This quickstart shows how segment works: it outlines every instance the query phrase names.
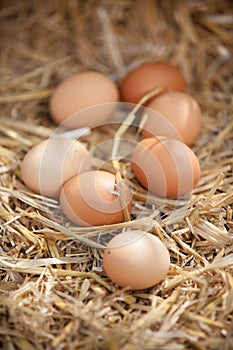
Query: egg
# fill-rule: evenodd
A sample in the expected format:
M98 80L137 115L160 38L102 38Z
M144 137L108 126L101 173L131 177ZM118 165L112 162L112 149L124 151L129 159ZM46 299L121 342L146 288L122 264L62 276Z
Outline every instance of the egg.
M142 186L149 190L151 192L163 198L175 198L189 195L198 182L200 177L200 165L197 157L191 149L181 141L172 139L150 137L152 138L146 138L139 142L133 151L131 159L132 163L132 168L136 178Z
M122 287L129 287L135 290L139 290L151 287L163 280L169 270L170 260L169 252L166 247L161 241L160 239L153 235L139 230L129 230L131 231L126 231L119 234L109 241L104 251L103 260L103 266L106 273L111 280Z
M112 224L122 222L124 221L124 213L123 209L127 206L130 211L132 200L132 196L131 191L127 184L123 179L117 187L116 182L115 175L106 171L98 170L93 170L74 177L67 182L63 187L60 196L60 207L67 218L75 224L82 226L94 226Z
M168 92L161 95L152 100L148 105L145 112L147 115L147 119L142 132L143 137L157 136L163 135L172 138L176 138L176 133L178 134L177 137L188 145L191 145L195 141L199 134L201 126L201 112L198 102L191 96L182 92L177 92ZM161 128L161 122L154 111L158 112L163 118L163 123ZM170 127L173 126L173 129Z
M93 71L86 71L74 75L68 78L59 85L57 87L51 97L49 105L50 115L57 125L63 124L67 129L72 129L84 127L90 127L90 128L101 125L110 117L115 108L115 102L117 102L119 98L119 92L115 83L108 77L101 73Z
M89 171L91 168L91 163L87 148L79 141L57 137L59 138L53 137L43 141L31 148L24 158L21 164L21 175L23 181L29 189L38 194L54 198L58 197L62 186L66 181L80 172L85 171Z
M158 87L163 87L169 90L180 91L184 91L186 85L186 81L184 76L182 72L175 66L168 63L162 62L148 62L142 64L136 68L130 71L121 84L120 88L122 100L126 102L137 104L140 100L145 95L152 90Z

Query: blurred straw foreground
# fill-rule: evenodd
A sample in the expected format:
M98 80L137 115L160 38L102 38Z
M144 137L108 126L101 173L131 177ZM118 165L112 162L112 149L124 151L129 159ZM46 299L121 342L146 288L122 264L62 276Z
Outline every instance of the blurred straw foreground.
M233 105L232 101L233 83L233 1L198 0L144 1L119 0L82 1L44 0L2 0L0 4L0 26L1 40L0 63L0 251L0 348L13 350L50 349L86 349L126 350L161 349L179 350L184 349L210 349L233 350L233 172ZM188 82L187 91L200 103L203 114L202 130L198 139L192 147L200 161L203 176L194 192L185 216L174 215L171 202L165 205L163 214L150 221L151 233L159 236L168 247L171 257L171 267L165 279L153 288L143 291L134 291L120 288L109 280L101 268L103 251L93 237L111 233L112 227L86 229L65 226L50 219L44 207L56 211L59 205L56 201L33 194L24 186L20 176L20 162L27 151L35 144L51 135L55 127L48 113L48 99L58 83L74 73L88 69L98 70L108 75L119 83L127 72L140 63L148 60L163 60L178 65L184 73ZM90 146L103 137L101 129L82 139ZM135 210L143 204L142 196L135 190L134 206ZM119 229L135 225L133 221L119 225ZM142 218L138 226L148 223L149 218Z

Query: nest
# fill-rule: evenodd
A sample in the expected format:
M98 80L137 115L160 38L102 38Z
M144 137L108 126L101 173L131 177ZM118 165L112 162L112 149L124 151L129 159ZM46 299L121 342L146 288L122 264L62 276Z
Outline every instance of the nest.
M3 349L80 349L137 350L148 349L212 349L231 350L233 346L233 222L232 214L233 192L233 146L232 95L233 13L231 0L179 1L113 1L109 0L93 1L28 1L2 0L0 7L1 26L0 165L0 266L1 270L0 289L0 344ZM201 180L193 193L184 214L182 205L175 208L171 200L164 204L163 215L149 215L114 226L87 228L68 227L50 218L46 209L57 210L58 202L33 194L23 184L20 173L20 162L27 151L35 144L51 135L55 128L48 111L48 99L57 84L74 73L88 69L94 69L110 76L119 83L127 72L139 63L150 60L163 60L180 66L188 81L188 92L199 102L203 113L202 129L199 138L192 147L200 161L202 172ZM141 291L120 288L109 280L102 269L103 243L100 239L117 230L135 226L139 227L148 226L151 233L159 236L169 250L171 257L171 266L168 274L162 282L150 289ZM110 128L103 131L96 131L82 140L92 145L114 131ZM135 208L143 204L143 193L135 191Z

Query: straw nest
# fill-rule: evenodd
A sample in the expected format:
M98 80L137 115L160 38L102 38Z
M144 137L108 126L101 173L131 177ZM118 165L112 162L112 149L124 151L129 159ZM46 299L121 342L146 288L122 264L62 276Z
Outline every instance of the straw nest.
M233 350L233 220L232 216L233 190L233 140L232 99L233 81L232 72L233 36L232 30L233 20L232 1L184 1L113 1L109 0L93 1L30 1L2 0L0 5L1 61L0 172L0 233L1 237L0 256L1 279L0 284L0 346L4 349L107 349L111 350L148 349L214 349ZM129 69L144 61L157 59L168 61L181 67L188 81L188 90L200 103L203 113L202 131L193 148L201 162L202 176L184 212L182 203L174 208L172 201L165 203L162 214L158 209L148 213L147 217L119 224L117 228L146 226L166 244L171 256L171 267L165 279L153 288L143 291L134 291L120 288L109 280L102 269L102 254L100 238L114 231L117 227L83 228L68 227L48 216L48 209L56 211L59 205L56 201L33 194L22 183L20 175L20 162L31 146L50 135L56 129L48 114L48 100L55 86L65 78L79 71L94 69L109 75L119 83ZM134 210L139 210L143 203L143 193L135 188ZM83 140L90 145L101 139L103 133L95 131Z

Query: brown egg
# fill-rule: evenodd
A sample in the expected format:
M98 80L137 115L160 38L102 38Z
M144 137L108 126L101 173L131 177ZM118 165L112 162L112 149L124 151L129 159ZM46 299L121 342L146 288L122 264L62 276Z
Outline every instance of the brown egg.
M185 78L182 72L177 67L165 62L147 62L149 63L144 63L135 69L130 72L125 78L121 84L121 96L123 101L131 103L137 104L143 96L144 96L149 92L157 87L162 87L176 91L184 91L186 84Z
M132 168L137 179L144 187L153 193L161 197L166 198L168 197L173 198L190 195L190 193L196 185L200 177L200 165L198 159L192 150L186 145L180 141L172 139L163 138L159 139L153 137L144 139L138 143L132 154Z
M167 249L163 243L154 235L141 231L132 230L130 231L126 231L117 235L112 239L110 240L105 249L103 259L103 266L106 273L111 280L120 286L138 290L149 288L160 282L166 275L169 269L170 261L170 257Z
M147 118L142 134L145 137L158 136L163 135L172 138L176 138L176 132L179 139L186 143L187 145L191 145L196 139L200 131L201 123L201 111L199 105L193 97L185 93L179 92L167 92L152 100L148 105L146 110ZM153 111L158 112L163 118L163 126L161 129L161 122ZM173 129L170 127L173 126Z
M93 71L86 71L70 77L61 83L55 90L51 98L49 107L52 118L57 124L63 123L66 128L74 129L84 127L93 127L98 126L105 122L111 115L115 108L114 102L117 102L119 98L119 93L116 84L108 77L101 73Z
M43 141L35 146L27 153L22 162L21 167L21 173L22 179L28 188L34 192L42 195L55 198L58 197L62 186L66 181L80 172L85 171L89 171L91 168L90 158L88 156L88 152L85 146L78 141L58 137L60 138L51 138Z
M104 171L91 171L79 175L68 181L63 187L60 196L60 205L62 210L66 217L74 223L81 226L114 224L115 223L124 222L124 217L123 208L127 206L130 211L132 196L129 188L124 180L121 182L120 189L117 188L114 174Z

